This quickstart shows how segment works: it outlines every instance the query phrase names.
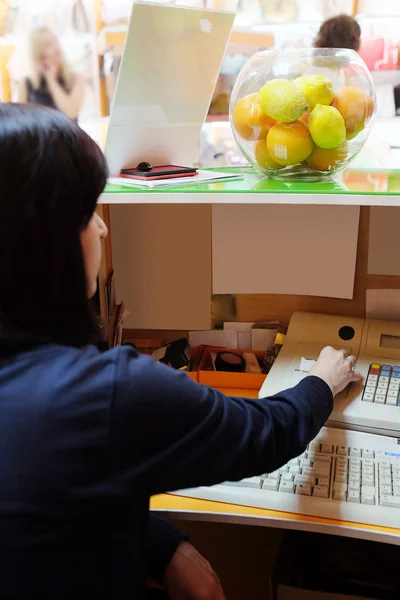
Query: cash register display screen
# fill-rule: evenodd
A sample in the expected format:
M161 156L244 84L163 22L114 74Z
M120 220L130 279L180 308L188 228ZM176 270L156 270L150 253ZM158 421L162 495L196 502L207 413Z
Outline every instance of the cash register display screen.
M380 346L384 348L399 349L400 351L400 337L398 336L385 335L381 335Z

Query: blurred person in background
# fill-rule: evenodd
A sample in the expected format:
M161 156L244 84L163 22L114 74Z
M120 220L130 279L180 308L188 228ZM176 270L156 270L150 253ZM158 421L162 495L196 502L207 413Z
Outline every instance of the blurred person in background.
M328 19L322 23L314 44L314 48L337 48L350 49L358 52L361 44L361 30L357 21L353 17L343 14L338 16Z
M19 82L18 101L22 103L29 103L38 104L57 109L73 120L77 121L79 113L82 107L84 98L84 79L78 74L73 72L66 62L59 42L56 36L48 27L43 26L33 29L29 37L29 53L30 71L24 79Z

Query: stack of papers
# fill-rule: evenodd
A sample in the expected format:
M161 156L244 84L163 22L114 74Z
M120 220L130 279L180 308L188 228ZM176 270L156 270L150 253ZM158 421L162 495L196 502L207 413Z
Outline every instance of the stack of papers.
M141 179L117 177L111 177L108 179L108 183L129 187L142 187L153 188L165 186L174 186L182 184L191 185L195 185L200 183L211 182L224 179L225 180L240 179L241 175L221 172L199 170L197 175L190 177L180 177L156 180L150 180L150 181Z

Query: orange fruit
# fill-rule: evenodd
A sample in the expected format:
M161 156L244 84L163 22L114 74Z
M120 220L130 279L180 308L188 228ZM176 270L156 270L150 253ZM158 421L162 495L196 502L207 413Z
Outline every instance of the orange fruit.
M303 122L298 120L292 123L279 123L273 126L268 133L267 140L267 149L272 159L282 166L288 166L303 162L312 152L314 145L307 126Z
M323 171L331 171L339 167L346 160L348 153L348 143L345 139L344 142L334 149L325 149L315 146L313 150L307 159L307 162L309 166L316 170Z
M298 119L306 124L307 124L310 116L311 112L312 111L308 110Z
M336 91L331 106L335 107L340 112L344 119L348 138L355 137L364 127L366 119L372 116L374 107L373 102L368 93L361 89L353 86L344 86Z
M280 165L272 159L268 151L265 139L261 139L256 143L255 152L255 157L258 164L262 169L281 169L283 165Z
M263 112L259 104L257 93L252 93L240 99L233 109L232 118L233 127L240 137L247 140L254 140L265 139L270 128L277 122Z

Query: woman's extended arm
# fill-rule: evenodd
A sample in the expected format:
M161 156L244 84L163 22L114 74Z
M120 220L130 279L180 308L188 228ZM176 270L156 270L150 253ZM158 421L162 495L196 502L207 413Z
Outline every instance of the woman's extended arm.
M216 390L195 383L184 374L157 363L151 358L137 355L127 346L120 350L110 428L114 462L127 478L152 494L201 485L210 485L226 480L236 480L274 470L302 452L306 446L317 434L332 410L334 393L357 377L352 370L353 365L342 354L331 349L332 357L328 356L314 376L307 377L295 387L266 400L251 400L227 397ZM329 373L331 369L332 375L323 380L324 373ZM335 359L339 365L335 372L334 363Z

